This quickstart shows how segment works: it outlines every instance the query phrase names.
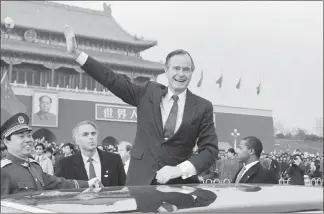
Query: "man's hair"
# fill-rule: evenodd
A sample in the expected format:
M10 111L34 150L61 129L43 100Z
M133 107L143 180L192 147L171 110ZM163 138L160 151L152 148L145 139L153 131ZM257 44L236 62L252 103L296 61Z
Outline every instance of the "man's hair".
M41 146L43 150L43 152L46 148L44 144L42 143L37 143L35 147L35 149L39 146Z
M45 151L46 152L51 152L49 153L53 154L53 149L49 147L47 147Z
M123 145L124 143L126 151L129 152L130 152L132 148L132 144L131 143L126 141L123 141L119 143L119 145Z
M52 98L47 95L43 95L39 97L39 102L41 102L41 101L44 97L48 97L50 99L50 103L52 103Z
M75 142L76 142L77 139L76 136L77 135L79 131L79 127L83 125L90 124L88 125L92 125L97 132L98 135L99 133L99 131L97 126L94 122L87 120L86 121L82 121L78 123L74 129L72 131L72 135Z
M260 158L260 156L263 150L263 146L261 140L258 138L253 136L249 136L244 138L241 140L245 140L246 141L246 145L248 149L253 149L255 153L255 156L258 158Z
M235 154L236 153L234 149L233 148L229 148L228 151L229 152L233 154Z
M110 145L114 146L114 147L118 145L119 142L118 141L115 137L111 136L108 136L102 140L101 145L105 146L109 146Z
M169 62L172 57L178 55L188 55L190 57L191 61L191 68L193 72L195 70L195 66L192 58L190 54L188 54L190 53L182 49L178 49L176 50L175 50L171 52L166 56L165 65L167 67L169 66Z
M69 147L72 151L74 148L74 147L72 143L68 142L66 143L64 143L62 147L62 148L67 147Z

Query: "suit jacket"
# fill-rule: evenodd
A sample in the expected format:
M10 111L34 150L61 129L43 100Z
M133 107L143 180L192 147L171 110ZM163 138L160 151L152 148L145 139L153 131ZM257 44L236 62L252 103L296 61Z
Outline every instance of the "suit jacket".
M98 149L98 152L101 164L101 182L105 187L110 186L124 186L125 184L126 177L123 165L121 158L118 154L102 151ZM68 179L89 180L82 157L81 152L77 152L75 155L69 156L61 160L59 163L57 171L56 170L55 175L59 177L63 177Z
M240 180L239 183L251 183L264 184L262 183L269 184L277 184L279 183L278 180L273 172L267 169L266 169L258 162L246 171L243 176ZM236 178L242 168L240 168L240 169L236 174L233 180L233 184L236 180Z
M163 126L160 105L162 97L166 95L168 88L161 84L151 81L144 85L134 85L127 76L118 74L114 72L109 68L89 56L87 60L81 68L88 74L125 102L133 106L137 107L137 131L133 147L131 151L131 156L129 168L127 175L126 185L150 185L155 177L157 171L166 165L175 166L188 159L195 167L198 174L206 170L214 163L218 153L218 142L215 130L213 118L213 107L211 102L205 99L195 95L188 90L187 94L182 123L174 136L165 141L163 135ZM199 153L196 155L192 155L196 140L199 148ZM196 179L197 183L200 180ZM181 179L177 179L181 182Z

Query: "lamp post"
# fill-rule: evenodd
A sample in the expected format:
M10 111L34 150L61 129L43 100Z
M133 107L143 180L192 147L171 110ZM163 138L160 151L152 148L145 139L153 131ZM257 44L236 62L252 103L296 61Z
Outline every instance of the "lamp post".
M234 150L237 151L237 137L241 136L240 135L240 134L237 129L234 129L232 133L231 134L234 138Z
M15 25L14 26L14 22L12 18L10 17L6 17L4 20L4 22L6 30L5 34L9 35L8 36L9 39L10 34L12 31Z

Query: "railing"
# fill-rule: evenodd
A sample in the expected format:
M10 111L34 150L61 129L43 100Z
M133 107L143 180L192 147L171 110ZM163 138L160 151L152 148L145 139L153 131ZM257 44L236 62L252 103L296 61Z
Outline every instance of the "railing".
M309 177L307 176L304 177L305 186L323 186L324 179L318 178L309 179ZM222 181L220 179L216 178L217 179L205 179L207 180L202 179L200 180L202 184L217 184L215 183L224 184L228 183L227 184L231 183L230 179L227 178ZM286 179L282 178L280 179L279 180L279 184L282 185L290 185L291 178Z

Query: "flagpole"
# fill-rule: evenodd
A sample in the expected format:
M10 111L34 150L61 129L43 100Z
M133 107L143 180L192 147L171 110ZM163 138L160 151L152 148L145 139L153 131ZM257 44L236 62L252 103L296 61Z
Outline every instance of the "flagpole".
M1 85L4 80L7 74L7 71L6 71L1 80Z
M241 93L242 89L241 90L242 85L241 87L242 81L242 71L241 74L239 81L240 81L240 85L239 92L240 90L239 94L240 98L239 96L240 107L242 108L242 91Z

